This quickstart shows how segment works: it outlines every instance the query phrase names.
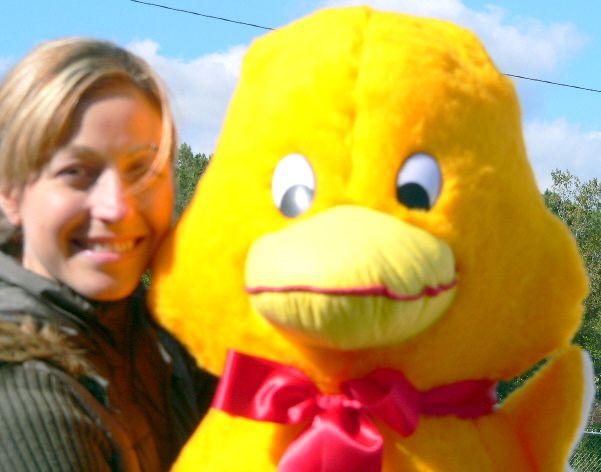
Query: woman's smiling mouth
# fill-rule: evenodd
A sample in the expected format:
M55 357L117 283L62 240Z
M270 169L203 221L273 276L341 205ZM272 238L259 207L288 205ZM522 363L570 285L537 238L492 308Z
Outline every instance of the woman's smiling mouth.
M78 248L94 253L100 253L122 255L132 252L144 239L143 237L131 238L107 239L104 238L100 239L93 238L89 239L73 239L71 243Z

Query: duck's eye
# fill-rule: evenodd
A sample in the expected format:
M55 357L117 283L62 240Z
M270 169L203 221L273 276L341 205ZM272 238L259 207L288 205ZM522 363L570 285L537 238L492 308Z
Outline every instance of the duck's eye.
M442 182L442 177L439 165L433 157L424 153L418 153L411 156L405 161L398 174L396 183L397 187L396 192L398 201L405 206L412 209L418 209L429 210L436 202L440 193Z
M299 154L290 154L283 158L278 164L274 172L272 180L272 194L274 202L283 214L289 217L294 217L299 215L306 211L310 206L313 200L315 185L315 179L313 171L305 157Z

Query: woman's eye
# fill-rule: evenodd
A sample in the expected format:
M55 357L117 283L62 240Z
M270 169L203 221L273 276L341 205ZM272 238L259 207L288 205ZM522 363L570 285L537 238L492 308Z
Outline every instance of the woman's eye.
M64 169L60 171L60 175L71 176L81 176L85 174L85 170L79 167L72 167L70 168Z
M124 173L127 181L130 183L134 183L139 180L144 176L150 171L151 167L144 162L136 162L126 168Z
M123 171L126 182L133 184L141 180L146 177L156 177L163 174L164 167L158 169L154 164L156 159L154 155L149 157L143 157L130 162Z
M411 209L417 209L428 210L432 208L438 199L442 185L442 176L440 168L436 160L430 155L423 153L418 153L409 157L404 163L397 176L396 189L397 200L405 206Z
M59 170L58 176L64 180L66 180L69 185L80 187L91 185L96 179L97 173L94 169L81 165L72 165Z
M277 166L272 177L272 196L275 204L283 214L289 217L295 217L305 212L311 205L313 200L315 188L315 177L312 169L309 163L305 157L299 154L290 154L281 159Z

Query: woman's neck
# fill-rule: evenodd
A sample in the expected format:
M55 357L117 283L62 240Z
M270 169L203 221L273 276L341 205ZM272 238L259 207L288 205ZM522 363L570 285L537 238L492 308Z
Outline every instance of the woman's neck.
M125 299L113 302L103 302L98 304L98 309L97 313L99 322L109 330L114 340L117 349L120 351L124 350L129 343L129 334L131 330L131 326L133 319L129 299Z

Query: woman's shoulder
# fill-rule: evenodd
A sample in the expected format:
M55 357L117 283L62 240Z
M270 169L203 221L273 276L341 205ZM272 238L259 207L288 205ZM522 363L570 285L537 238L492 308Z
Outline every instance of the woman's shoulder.
M12 465L14 471L29 470L91 470L98 467L102 470L111 470L118 457L107 430L103 425L95 401L75 379L52 365L40 360L26 360L21 362L0 362L0 463Z
M94 413L95 407L90 408L91 400L88 395L93 397L90 393L82 394L82 389L87 392L87 390L76 378L48 362L36 359L27 359L20 361L14 360L10 361L0 360L0 403L3 407L0 414L7 415L7 405L12 405L11 411L16 416L33 414L42 416L58 414L64 419L71 416L79 421L81 414L93 422L98 421Z

